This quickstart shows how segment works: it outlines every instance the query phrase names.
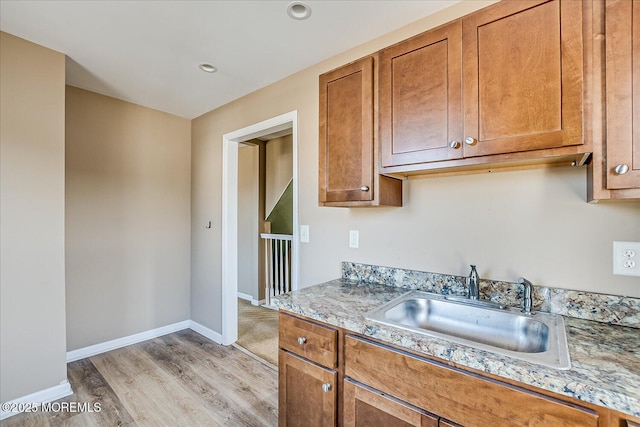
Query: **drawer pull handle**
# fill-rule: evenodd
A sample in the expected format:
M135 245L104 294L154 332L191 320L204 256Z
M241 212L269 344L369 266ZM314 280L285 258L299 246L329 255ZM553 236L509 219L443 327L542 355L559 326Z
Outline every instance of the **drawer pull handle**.
M626 174L629 170L629 166L626 164L617 164L619 165L615 166L614 171L617 175L621 175Z
M369 186L364 185L360 187L360 190L364 192L369 191L370 187L369 189Z
M478 141L474 138L469 136L465 138L465 142L466 144L471 146L476 144L477 142Z
M298 337L298 344L302 345L305 344L307 340L306 337L302 336L303 337Z
M460 142L456 140L452 140L449 145L450 145L451 148L456 149L460 148L461 144Z
M324 383L323 385L322 383L322 388L323 392L327 393L328 392L331 390L331 384L329 383Z

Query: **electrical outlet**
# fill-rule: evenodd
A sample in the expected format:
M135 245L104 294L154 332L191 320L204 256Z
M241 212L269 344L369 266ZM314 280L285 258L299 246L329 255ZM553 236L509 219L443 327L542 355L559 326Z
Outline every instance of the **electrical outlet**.
M300 228L300 242L305 243L309 243L309 225L301 225Z
M640 242L619 242L613 241L613 271L614 275L640 276Z
M349 233L349 247L352 248L358 248L359 246L359 231L355 230L350 230Z

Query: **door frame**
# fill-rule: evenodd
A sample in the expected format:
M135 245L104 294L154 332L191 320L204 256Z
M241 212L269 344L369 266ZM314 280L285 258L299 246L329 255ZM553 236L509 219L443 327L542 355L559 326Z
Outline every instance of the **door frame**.
M295 110L223 135L222 184L222 344L227 345L233 344L237 339L237 294L238 290L237 227L238 175L238 149L240 144L246 141L290 128L292 129L293 166L293 227L291 281L292 290L296 290L298 286L299 273L298 204L298 112Z

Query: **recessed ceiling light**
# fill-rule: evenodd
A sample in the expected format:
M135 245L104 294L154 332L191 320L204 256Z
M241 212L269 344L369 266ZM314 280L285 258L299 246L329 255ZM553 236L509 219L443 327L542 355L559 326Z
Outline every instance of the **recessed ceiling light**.
M303 20L308 18L311 14L311 8L303 2L298 1L294 1L288 5L287 9L287 13L291 18L299 20Z
M203 71L209 73L215 73L217 70L218 69L214 66L208 63L201 63L200 65L199 63L199 68Z

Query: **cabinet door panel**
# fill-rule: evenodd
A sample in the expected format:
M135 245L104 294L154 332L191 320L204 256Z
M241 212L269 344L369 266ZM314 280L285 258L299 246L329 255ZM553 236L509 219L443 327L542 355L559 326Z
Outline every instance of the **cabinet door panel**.
M279 427L335 426L337 418L337 408L336 404L337 394L337 372L321 367L285 351L279 350ZM323 384L329 384L330 388L326 392L323 388Z
M368 427L373 426L396 427L438 427L438 417L433 415L398 400L386 396L381 393L345 378L344 385L344 427Z
M464 156L468 157L552 148L582 144L582 84L583 80L582 1L522 1L501 3L463 19L464 101L465 115L464 122L465 136L478 140L474 145L464 145Z
M462 134L461 105L461 21L456 21L443 27L428 32L383 50L380 55L380 109L382 166L394 166L432 161L458 158L462 157L462 149L450 147L449 143L453 140L461 141Z
M320 76L320 92L319 197L321 202L360 201L373 200L373 152L374 146L373 111L373 57L368 57L329 73ZM368 187L368 191L361 191L362 186Z
M606 72L607 150L606 173L608 189L640 188L640 1L618 0L620 1L607 1L605 13L606 49ZM617 165L626 165L627 173L616 173Z

